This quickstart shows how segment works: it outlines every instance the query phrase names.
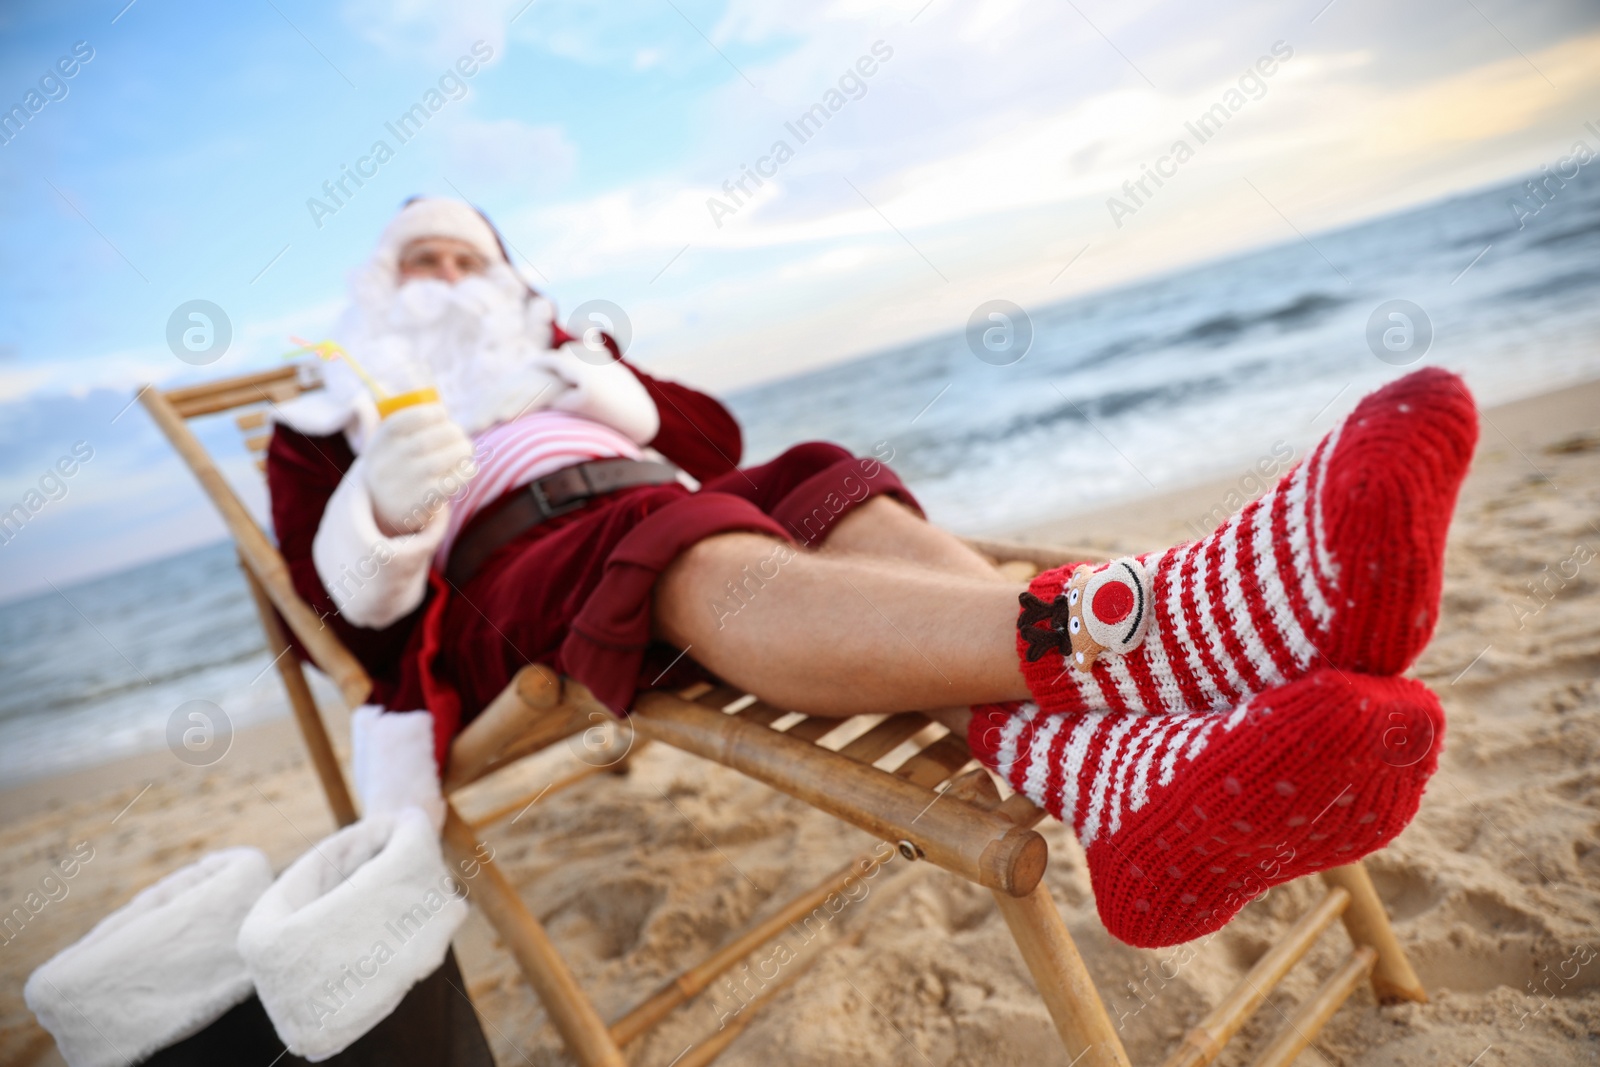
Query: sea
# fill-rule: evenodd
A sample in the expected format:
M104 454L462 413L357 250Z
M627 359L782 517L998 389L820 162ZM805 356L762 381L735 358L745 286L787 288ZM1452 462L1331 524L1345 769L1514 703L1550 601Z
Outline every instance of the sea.
M931 337L808 373L743 389L725 398L746 430L746 462L760 462L798 441L824 439L889 459L936 522L963 533L1001 533L1202 480L1248 474L1258 460L1306 450L1368 391L1418 366L1439 365L1461 372L1485 407L1600 376L1600 162L1538 201L1518 181L1087 295L980 316L974 329ZM218 544L0 607L0 784L11 785L170 744L192 722L182 705L200 698L219 708L233 731L288 713L230 545Z

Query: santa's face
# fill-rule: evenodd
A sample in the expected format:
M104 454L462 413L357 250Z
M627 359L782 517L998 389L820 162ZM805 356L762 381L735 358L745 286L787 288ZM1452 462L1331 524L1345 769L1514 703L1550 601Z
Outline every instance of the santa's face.
M481 275L487 270L488 264L483 255L465 241L447 237L423 237L407 243L401 252L398 262L398 280L401 285L413 280L432 279L454 285L465 277Z
M560 395L551 372L537 360L551 349L553 308L531 290L489 239L438 235L418 225L411 236L379 247L378 252L351 276L352 306L338 327L337 339L385 390L399 393L428 384L436 389L453 420L473 434L529 408L543 397ZM358 381L341 379L340 388L361 396L364 389ZM457 219L454 232L470 228Z

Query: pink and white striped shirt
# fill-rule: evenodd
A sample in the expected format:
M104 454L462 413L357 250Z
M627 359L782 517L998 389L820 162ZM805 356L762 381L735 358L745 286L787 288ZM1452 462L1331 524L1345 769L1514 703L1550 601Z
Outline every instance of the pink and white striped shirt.
M608 426L588 418L556 410L540 410L498 424L475 436L474 442L478 471L459 496L452 498L445 535L434 556L436 566L444 568L454 541L466 524L481 508L497 500L505 493L577 463L606 458L642 459L642 450L634 441Z

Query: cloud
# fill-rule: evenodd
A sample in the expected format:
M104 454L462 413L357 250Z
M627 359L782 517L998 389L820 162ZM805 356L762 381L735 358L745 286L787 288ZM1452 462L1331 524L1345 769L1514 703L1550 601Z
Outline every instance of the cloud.
M1188 133L1184 124L1218 101L1273 40L1263 35L1260 43L1203 66L1212 76L1170 79L1179 88L1151 88L1125 70L1094 93L1030 101L989 122L969 122L964 92L982 89L955 69L942 81L929 67L952 57L920 54L901 37L864 98L850 103L718 229L705 205L778 137L789 137L781 118L743 84L728 86L709 107L722 140L674 174L654 175L599 193L510 213L511 226L557 288L619 300L634 316L641 357L659 359L658 369L724 385L785 373L960 326L952 312L999 294L1028 306L1295 235L1243 180L1247 176L1308 233L1507 177L1542 160L1540 143L1565 147L1584 102L1600 84L1600 36L1578 37L1523 57L1505 53L1405 86L1374 77L1384 57L1368 48L1299 46L1248 104L1131 220L1117 228L1106 201ZM835 44L822 59L806 48L747 71L768 96L781 83L796 113L825 90L856 48L871 44L870 28L843 33L823 32ZM1091 251L1059 282L1060 269L1087 244ZM963 134L953 140L941 124L948 113ZM1562 87L1553 92L1534 64Z
M504 55L507 26L527 0L453 0L447 4L420 0L347 0L340 13L350 31L391 57L431 64L450 64L473 42L481 39L494 49L494 56L485 66L493 65Z
M511 187L527 192L549 192L565 186L573 176L579 153L560 125L532 125L513 118L487 120L469 118L457 122L446 131L442 170L455 181L462 174L463 189L498 191Z
M346 301L342 294L268 319L234 322L234 336L227 352L219 362L199 368L178 360L164 344L144 345L64 359L20 360L0 364L0 405L35 394L83 397L99 390L113 390L130 400L141 384L152 384L165 388L282 366L282 354L293 347L288 339L291 334L319 338L327 336Z

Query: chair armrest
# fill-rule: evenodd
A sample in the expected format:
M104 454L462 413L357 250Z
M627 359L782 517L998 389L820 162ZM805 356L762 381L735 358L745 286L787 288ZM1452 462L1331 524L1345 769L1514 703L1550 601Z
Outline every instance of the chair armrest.
M522 668L502 692L458 734L451 745L442 787L447 794L483 777L493 769L558 742L601 721L612 722L616 717L585 692L574 693L584 687L567 683L544 665L530 664Z
M652 691L639 696L632 718L637 733L729 767L890 842L907 842L933 863L981 885L1014 896L1026 896L1038 884L1047 862L1048 848L1037 832L1018 826L996 811L985 811L959 799L944 797L889 773L787 735L661 691Z

